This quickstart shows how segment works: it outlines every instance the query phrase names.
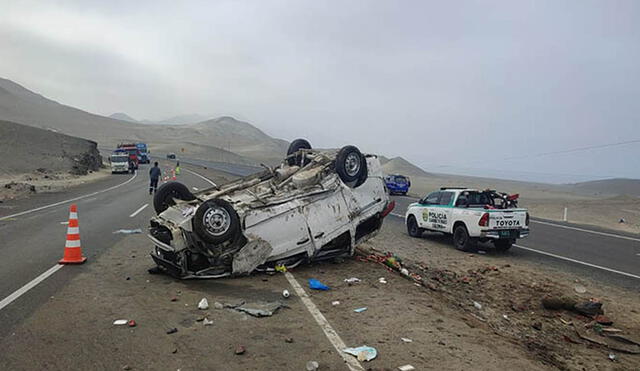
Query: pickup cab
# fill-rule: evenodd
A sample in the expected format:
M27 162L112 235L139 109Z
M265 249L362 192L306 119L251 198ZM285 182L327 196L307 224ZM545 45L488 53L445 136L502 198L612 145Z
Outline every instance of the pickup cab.
M439 232L453 235L453 243L456 248L463 251L468 251L474 248L478 242L492 242L498 251L507 251L517 239L527 237L529 233L529 215L526 209L517 207L517 201L518 195L509 195L490 190L479 190L467 188L449 188L443 187L438 191L432 192L417 202L409 205L405 217L406 224L409 235L413 237L421 237L424 231Z

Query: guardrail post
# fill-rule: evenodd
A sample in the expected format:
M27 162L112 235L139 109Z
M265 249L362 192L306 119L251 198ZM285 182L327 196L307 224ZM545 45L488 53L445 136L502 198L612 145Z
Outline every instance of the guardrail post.
M565 221L567 221L567 217L568 209L566 206L564 209L563 221L567 222Z

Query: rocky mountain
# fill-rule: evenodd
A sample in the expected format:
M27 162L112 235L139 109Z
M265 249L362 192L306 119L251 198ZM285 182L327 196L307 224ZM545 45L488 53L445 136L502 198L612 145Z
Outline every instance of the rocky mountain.
M381 156L382 170L387 174L399 174L412 177L427 177L431 175L420 168L401 157L396 157L389 159Z
M109 118L116 119L114 120L133 122L137 123L139 122L135 119L124 113L118 112L119 113L114 113L109 116Z

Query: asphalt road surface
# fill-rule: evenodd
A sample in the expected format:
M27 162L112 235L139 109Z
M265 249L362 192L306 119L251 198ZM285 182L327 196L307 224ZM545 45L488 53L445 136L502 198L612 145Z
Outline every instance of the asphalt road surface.
M640 236L588 226L576 225L532 218L530 225L531 232L529 237L518 241L508 253L516 259L523 259L532 260L555 266L562 269L568 269L578 273L628 288L640 289ZM400 222L392 224L397 228L404 228L404 216L409 204L418 200L408 196L391 196L397 203L392 215ZM488 250L490 244L485 246Z
M0 336L5 335L15 323L26 317L39 305L50 297L76 273L82 270L82 266L75 266L70 269L61 269L9 304L5 299L45 272L58 269L57 262L63 255L70 204L77 203L83 254L88 258L89 264L106 249L118 244L126 235L113 232L122 229L132 229L141 228L144 234L150 217L154 213L151 196L148 191L149 180L148 173L149 165L142 165L136 175L112 175L101 181L76 187L66 192L36 195L27 199L4 202L0 215L0 290ZM184 170L178 179L189 187L206 188L211 186L210 181Z

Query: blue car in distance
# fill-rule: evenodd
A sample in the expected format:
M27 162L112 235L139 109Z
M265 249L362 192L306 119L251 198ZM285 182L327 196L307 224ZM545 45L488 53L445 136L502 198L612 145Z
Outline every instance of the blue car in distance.
M396 175L387 175L384 179L386 185L391 195L396 194L406 195L409 190L411 184L409 178L402 175L394 174Z

